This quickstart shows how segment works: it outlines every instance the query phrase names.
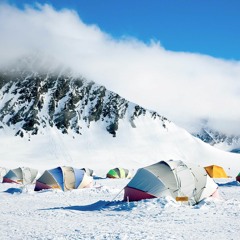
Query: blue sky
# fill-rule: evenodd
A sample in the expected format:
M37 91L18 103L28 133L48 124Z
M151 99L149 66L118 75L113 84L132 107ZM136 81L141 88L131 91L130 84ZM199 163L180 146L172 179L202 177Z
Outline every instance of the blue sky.
M195 0L123 0L119 1L109 0L54 0L50 1L42 0L38 0L39 3L48 3L58 10L62 8L74 9L85 23L98 25L100 29L117 38L124 36L129 36L134 37L147 43L152 39L160 42L164 48L168 50L201 53L220 58L240 60L240 50L239 46L240 40L240 0L203 0L199 1ZM25 4L33 5L36 1L24 0L9 0L8 3L14 4L21 8Z

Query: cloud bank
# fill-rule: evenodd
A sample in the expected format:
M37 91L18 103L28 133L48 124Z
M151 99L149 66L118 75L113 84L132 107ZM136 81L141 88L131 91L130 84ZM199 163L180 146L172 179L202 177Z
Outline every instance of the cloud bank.
M124 36L120 39L115 39L103 31L96 25L88 25L82 22L76 12L66 9L57 11L48 5L39 6L35 8L26 7L23 11L12 6L5 4L0 6L0 65L7 63L34 52L39 52L71 68L76 72L87 78L105 86L110 90L116 92L127 99L149 109L154 110L181 126L191 131L201 126L201 120L208 121L208 126L229 134L240 134L240 112L238 108L240 104L240 62L218 59L205 55L192 53L167 51L159 42L152 41L149 45L133 38Z

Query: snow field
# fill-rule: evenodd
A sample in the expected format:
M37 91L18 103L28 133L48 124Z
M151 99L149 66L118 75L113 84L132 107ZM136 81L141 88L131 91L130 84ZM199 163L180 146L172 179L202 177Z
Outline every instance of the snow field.
M33 191L34 185L24 188L16 184L0 183L0 210L2 218L0 226L0 239L76 239L218 239L222 240L229 239L238 239L238 234L240 227L238 220L240 215L240 202L239 197L240 185L232 179L225 180L225 182L219 181L219 188L221 199L208 198L197 205L192 207L176 202L170 198L146 200L135 202L122 202L123 196L122 190L129 180L95 179L95 187L87 189L75 190L64 192L57 190L49 190L38 192Z

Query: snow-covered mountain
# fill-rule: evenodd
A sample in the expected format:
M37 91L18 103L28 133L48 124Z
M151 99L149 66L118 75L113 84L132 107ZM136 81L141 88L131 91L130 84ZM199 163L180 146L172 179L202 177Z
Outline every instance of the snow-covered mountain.
M219 132L221 131L214 130L208 127L202 127L199 132L194 132L193 135L199 138L203 141L213 146L223 150L236 153L240 153L240 136L238 135L229 135Z
M22 137L44 133L44 129L48 126L52 127L54 126L62 133L67 135L70 131L82 135L82 127L90 128L92 122L100 123L113 137L116 137L120 120L127 119L130 125L135 128L134 120L141 115L145 115L147 110L124 99L117 94L109 91L104 87L92 82L79 78L72 77L70 73L64 73L60 74L52 73L41 73L25 71L13 71L10 73L0 73L0 96L1 100L0 109L0 114L1 128L10 128L14 131L14 135L18 135ZM155 112L151 111L149 113L152 119L158 119L164 129L168 120Z
M1 71L0 76L0 165L14 167L25 165L44 169L58 165L69 165L85 167L106 171L105 166L126 166L134 169L165 159L179 159L196 162L203 165L214 164L224 165L227 169L229 175L235 174L240 156L236 154L228 153L214 148L204 143L156 112L147 110L140 106L130 102L102 86L81 77L77 77L67 71L54 70L50 71L39 71L23 70L23 68L11 68L11 71L5 69Z

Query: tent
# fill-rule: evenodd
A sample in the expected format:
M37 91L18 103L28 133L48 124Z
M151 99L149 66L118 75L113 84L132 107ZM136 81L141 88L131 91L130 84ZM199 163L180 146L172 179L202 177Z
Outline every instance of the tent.
M27 184L34 183L32 182L36 179L38 172L38 170L27 167L20 167L18 168L9 170L7 174L3 177L3 183L16 183Z
M203 199L212 195L215 193L218 187L216 183L209 177L204 168L196 165L190 164L187 165L180 160L175 161L171 160L166 161L161 161L155 164L139 169L133 178L124 189L124 201L136 201L146 199L161 197L171 196L177 201L184 201L191 205L193 205L199 202Z
M228 178L228 177L224 169L220 166L214 165L210 165L212 166L208 166L204 167L209 176L213 178Z
M131 178L131 175L128 169L120 168L116 168L109 170L109 172L107 173L107 177L110 178Z
M88 176L93 176L94 175L94 171L92 169L86 168L82 168L82 170L84 170Z
M239 173L236 178L236 181L240 182L240 173Z
M8 170L6 168L0 167L0 182L4 181L3 180L3 176L5 176L7 174Z
M92 185L92 177L88 176L84 170L71 167L67 166L61 166L63 167L58 167L53 169L47 170L43 173L41 177L36 181L35 191L39 191L43 189L59 189L65 191L73 189L77 189L89 187Z

